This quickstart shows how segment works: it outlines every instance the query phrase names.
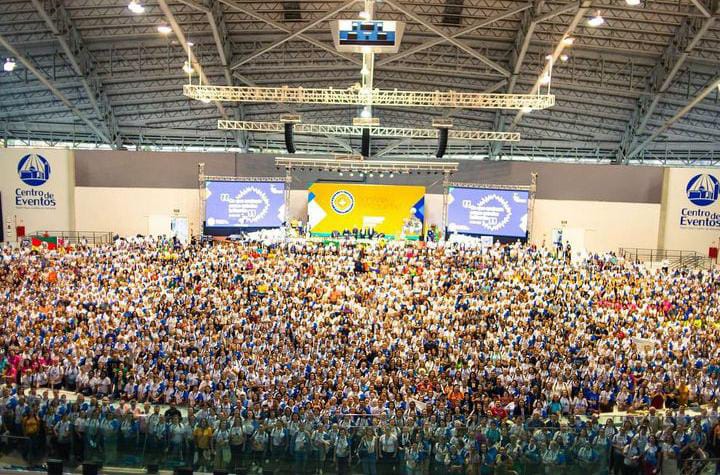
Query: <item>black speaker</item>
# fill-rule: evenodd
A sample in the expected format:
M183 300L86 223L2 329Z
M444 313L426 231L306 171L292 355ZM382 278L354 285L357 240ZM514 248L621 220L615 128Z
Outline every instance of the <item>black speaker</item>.
M62 460L52 459L47 459L47 471L48 475L62 475L63 471L63 464Z
M363 157L370 158L370 128L363 128L362 137L361 153Z
M99 467L97 463L91 462L83 462L82 469L82 474L85 475L97 475Z
M296 151L294 144L293 135L293 128L294 124L291 122L285 122L284 124L285 142L286 148L289 154L294 154Z
M442 158L446 151L448 140L448 128L440 128L438 138L438 148L436 154L436 158Z
M193 475L193 471L192 467L176 467L174 471L174 475Z

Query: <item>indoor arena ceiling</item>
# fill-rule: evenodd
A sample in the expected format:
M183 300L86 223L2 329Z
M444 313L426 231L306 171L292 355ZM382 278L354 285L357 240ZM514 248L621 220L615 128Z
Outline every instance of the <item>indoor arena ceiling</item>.
M378 107L374 111L383 126L429 128L434 119L451 117L456 129L520 132L521 142L499 144L450 140L445 158L574 160L623 163L719 164L720 149L720 0L675 0L596 0L583 2L490 0L377 0L374 18L407 22L400 53L376 56L375 87L384 89L473 92L528 93L537 82L548 56L565 36L575 38L553 69L551 88L557 105L525 114L512 111ZM173 27L165 35L157 30L160 25L178 27L193 50L210 84L347 88L360 81L361 55L335 52L328 20L357 18L363 1L142 0L143 14L130 12L127 0L1 0L0 5L0 58L13 58L17 66L12 72L0 72L0 139L10 144L73 144L79 147L105 146L130 150L169 149L281 152L284 148L283 136L218 129L217 119L272 121L289 112L300 114L304 124L351 124L359 109L354 106L336 105L204 103L182 95L187 76L182 69L187 56ZM373 156L387 158L433 158L437 141L406 139L373 139ZM360 138L295 135L297 153L318 152L346 153L360 149ZM586 21L599 13L606 20L594 28Z

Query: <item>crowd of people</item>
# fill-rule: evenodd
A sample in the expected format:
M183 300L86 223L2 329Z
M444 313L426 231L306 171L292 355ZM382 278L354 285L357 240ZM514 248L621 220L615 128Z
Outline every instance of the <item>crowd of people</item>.
M720 436L717 406L720 372L720 272L692 270L654 271L607 253L574 261L566 254L522 244L482 248L470 246L376 241L368 244L295 241L269 245L258 243L196 243L181 245L161 240L141 239L45 252L4 248L0 265L0 349L2 433L28 437L30 457L44 437L58 454L115 463L128 452L208 469L290 462L295 470L377 473L488 473L517 470L517 466L554 473L567 466L608 467L617 473L677 473L686 461L716 455ZM598 415L615 410L637 414L617 424Z

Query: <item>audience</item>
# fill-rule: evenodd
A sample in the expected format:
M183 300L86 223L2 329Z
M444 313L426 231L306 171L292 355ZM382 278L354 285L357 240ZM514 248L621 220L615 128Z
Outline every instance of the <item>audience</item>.
M572 263L568 254L517 244L482 250L468 246L376 241L370 244L298 242L268 245L260 243L198 243L182 246L161 240L138 239L97 247L82 246L50 252L3 249L0 264L0 317L5 330L0 336L0 372L4 381L0 402L3 434L28 436L27 458L37 458L46 438L58 455L114 463L131 450L207 470L292 461L297 470L350 472L356 462L365 473L486 473L510 471L520 463L551 473L570 463L595 467L606 461L615 473L678 473L686 460L718 455L720 443L717 402L720 372L720 272L687 270L653 271L608 253ZM632 413L618 426L597 416L615 410Z

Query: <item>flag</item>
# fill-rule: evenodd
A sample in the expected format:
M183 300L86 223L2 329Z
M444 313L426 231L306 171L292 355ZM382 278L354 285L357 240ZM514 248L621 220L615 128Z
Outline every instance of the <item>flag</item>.
M31 245L34 250L38 250L46 246L48 250L53 250L57 248L58 242L57 237L45 236L35 236L31 238Z

